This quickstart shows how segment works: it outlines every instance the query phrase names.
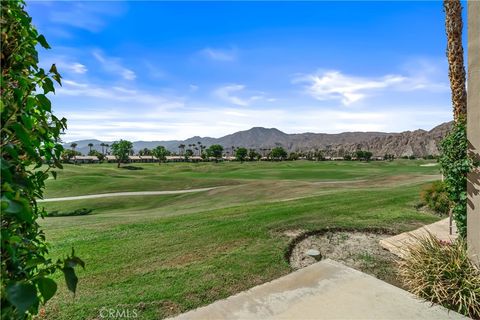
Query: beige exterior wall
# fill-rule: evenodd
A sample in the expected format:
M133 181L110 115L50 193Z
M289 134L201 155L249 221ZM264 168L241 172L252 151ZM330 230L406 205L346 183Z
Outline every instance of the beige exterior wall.
M468 85L467 132L469 143L469 151L477 160L480 159L480 1L468 1ZM468 175L468 205L467 228L468 245L470 254L474 262L480 263L480 168Z

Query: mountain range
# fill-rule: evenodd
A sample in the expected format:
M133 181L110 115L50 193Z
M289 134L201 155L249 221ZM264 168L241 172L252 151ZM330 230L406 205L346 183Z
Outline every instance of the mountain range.
M147 148L151 149L157 146L162 145L172 152L179 152L179 144L184 144L186 149L191 148L188 146L194 144L198 147L199 143L207 147L213 144L221 144L227 151L231 151L232 147L244 147L258 150L269 149L277 146L281 146L290 152L295 151L301 151L305 152L319 150L324 150L326 155L339 156L359 150L367 150L378 156L391 153L397 157L408 156L415 156L420 157L439 154L439 143L452 127L452 122L446 122L428 131L421 129L396 133L374 132L347 132L335 134L315 133L287 134L275 128L254 127L248 130L236 132L219 138L203 137L196 136L185 140L153 141L136 141L132 143L136 152L142 149ZM72 141L77 143L76 150L86 155L89 151L89 143L93 144L93 149L102 151L101 142L112 145L112 141L88 140ZM70 148L71 143L67 143L63 147Z

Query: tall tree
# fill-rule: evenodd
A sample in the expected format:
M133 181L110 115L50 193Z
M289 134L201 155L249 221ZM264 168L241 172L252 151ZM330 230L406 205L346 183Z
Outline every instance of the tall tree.
M121 163L125 163L128 162L129 156L133 151L133 146L132 142L125 140L115 141L111 146L112 154L116 156L117 160L117 167L119 168L121 164Z
M76 150L76 148L78 144L76 143L71 143L70 147L71 147L73 153L74 161L75 165L76 163L76 153L77 155L75 148Z
M255 149L250 149L248 155L250 161L252 161L256 160L259 155L259 153L257 153Z
M109 144L104 143L106 144L104 144L105 148L105 154L108 154L108 148L110 147Z
M270 155L270 157L275 160L282 160L286 159L288 154L287 153L284 149L283 147L275 147L271 150Z
M179 154L182 155L183 155L185 148L185 144L181 143L183 144L181 144L178 146L179 150Z
M89 153L91 153L93 145L93 143L89 143L88 145L89 149Z
M166 156L167 156L171 153L163 146L158 146L152 150L152 154L158 159L159 163L166 161Z
M1 319L29 319L38 312L39 306L46 303L56 292L57 286L51 275L57 271L63 271L67 282L67 288L75 292L78 279L73 268L77 264L84 266L83 262L73 254L65 259L54 262L49 253L44 233L36 220L47 215L43 207L37 205L37 199L42 198L46 180L50 172L56 178L55 168L61 169L60 159L63 149L59 135L66 129L66 118L59 119L53 114L48 94L55 91L54 81L61 85L61 77L54 65L47 71L39 67L37 47L50 48L44 36L39 34L32 24L32 20L25 10L23 1L2 1L0 6L1 46L0 60L1 70L1 96L0 103L1 123L0 127L1 135L0 151L1 155L1 277Z
M223 148L221 145L215 144L213 145L212 145L207 149L207 153L208 157L214 157L216 162L218 162L218 160L222 158Z
M185 152L184 157L185 155L185 160L187 160L194 154L192 149L187 149Z
M466 118L467 112L467 102L466 79L464 63L464 57L462 41L462 30L463 26L462 17L462 8L460 0L444 0L444 9L446 16L445 24L447 40L447 51L446 51L449 67L449 77L450 81L452 105L453 105L454 120L457 121L462 118Z
M246 148L242 147L238 147L235 152L235 156L237 160L239 160L242 164L246 159L248 154L248 150Z
M102 146L102 154L105 154L105 148L104 150L105 145L106 144L102 142L103 143L100 143L101 148Z
M459 0L444 0L444 10L446 15L445 22L447 41L447 50L446 52L449 65L449 74L454 118L455 122L453 128L444 139L441 144L441 154L439 161L444 178L447 193L452 205L450 212L454 219L459 233L461 237L466 237L467 227L467 175L474 166L472 159L467 155L468 143L466 130L467 110L467 100L465 68L463 58L462 33L463 24L462 21L462 8Z

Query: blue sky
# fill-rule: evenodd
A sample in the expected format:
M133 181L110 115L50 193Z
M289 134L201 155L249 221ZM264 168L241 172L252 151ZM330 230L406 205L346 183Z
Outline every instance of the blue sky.
M40 62L45 66L55 62L64 79L64 84L52 98L55 112L69 120L65 141L92 138L112 140L123 138L133 140L154 140L183 139L196 135L217 137L256 126L275 127L287 133L311 132L376 131L395 132L420 128L429 129L452 118L445 47L444 16L441 2L159 2L152 1L118 2L29 1L27 9L39 31L45 35L53 49L40 51Z

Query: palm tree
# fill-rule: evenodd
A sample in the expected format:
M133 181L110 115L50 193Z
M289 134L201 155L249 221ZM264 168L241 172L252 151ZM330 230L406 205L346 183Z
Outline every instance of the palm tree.
M185 144L181 144L178 146L180 155L183 155L185 147Z
M467 115L467 102L466 77L463 57L464 57L462 41L462 30L463 26L462 17L462 8L460 0L444 0L443 4L446 16L445 20L445 24L447 39L447 48L446 52L449 66L449 74L454 120L456 125L466 125ZM456 180L453 184L455 187L447 187L447 192L450 197L456 198L460 195L459 188L461 193L467 191L466 182L461 189L454 185L465 178L460 171L455 172L448 166L442 165L442 181L444 174L451 179ZM450 234L452 234L452 219L455 218L461 236L466 234L466 225L457 222L463 221L463 213L458 211L458 204L454 202L449 214L450 218ZM457 163L467 161L466 157L458 153L456 159L448 159ZM461 143L462 138L455 138L455 142Z
M103 143L100 143L100 145L102 148L102 154L105 154L104 149L105 143L101 142Z
M92 151L93 143L89 143L88 145L89 149L89 153L93 152Z
M104 144L105 148L105 153L108 154L108 152L109 144L104 143L106 144Z
M74 158L74 164L76 164L76 152L75 150L78 144L74 142L72 144L71 142L70 148L71 146Z
M462 43L462 30L463 26L462 19L462 8L460 0L444 0L444 9L446 16L446 22L445 22L447 38L447 55L449 66L449 75L452 94L452 100L454 117L455 123L460 119L466 120L467 110L466 74L465 74L463 46Z

